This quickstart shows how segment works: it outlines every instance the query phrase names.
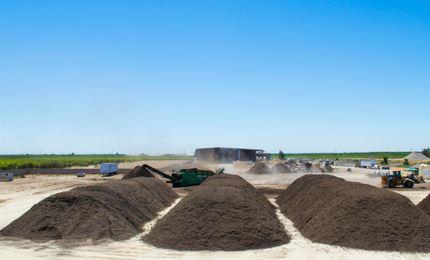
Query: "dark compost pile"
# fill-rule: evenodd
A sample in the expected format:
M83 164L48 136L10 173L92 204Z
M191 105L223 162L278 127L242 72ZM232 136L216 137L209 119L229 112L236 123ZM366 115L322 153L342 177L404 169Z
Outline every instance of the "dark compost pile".
M16 237L40 241L67 239L89 239L98 240L105 239L120 240L127 239L139 234L143 224L155 218L159 211L169 206L178 197L174 191L162 182L153 178L136 178L131 180L123 180L111 181L91 186L75 188L70 191L58 193L47 198L36 204L27 212L0 231L1 236Z
M254 174L267 174L271 173L271 171L269 167L264 163L259 161L258 161L246 172Z
M139 166L137 166L129 172L124 175L122 179L129 179L139 177L154 177L150 171L149 172L146 168Z
M240 177L227 174L221 174L209 178L195 190L179 202L165 217L158 221L149 234L142 239L157 247L181 250L220 250L229 251L266 248L288 243L290 239L276 216L275 209L264 196L251 185Z
M427 196L427 197L420 202L417 206L423 210L429 215L430 215L430 195Z
M336 245L360 249L390 251L423 252L430 252L430 217L417 207L407 198L399 194L367 185L353 182L348 182L342 179L327 175L305 175L294 182L277 198L277 202L284 214L289 218L305 237L314 242Z

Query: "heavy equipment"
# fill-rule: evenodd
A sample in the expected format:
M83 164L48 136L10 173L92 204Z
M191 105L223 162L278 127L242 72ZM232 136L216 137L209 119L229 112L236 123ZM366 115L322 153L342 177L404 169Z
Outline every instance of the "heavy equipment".
M415 183L416 183L416 178L414 175L402 176L402 172L400 171L393 171L393 173L388 173L384 176L381 177L381 181L382 187L395 188L398 186L402 186L406 188L413 188Z
M406 169L406 171L410 173L407 176L408 178L413 180L416 183L425 183L425 181L423 177L419 175L419 169L414 167L411 167Z
M100 174L105 177L109 177L114 175L117 174L118 170L118 164L116 163L101 163L100 166Z
M208 170L203 170L195 168L187 169L181 169L178 171L173 171L171 175L165 173L149 165L145 164L141 166L141 167L151 172L153 172L168 180L167 183L171 183L173 188L180 187L194 186L200 184L207 178L214 175L224 173L224 168L219 169L215 172Z
M321 162L319 165L319 167L322 173L333 173L334 170L332 166L330 161L324 161L326 162Z

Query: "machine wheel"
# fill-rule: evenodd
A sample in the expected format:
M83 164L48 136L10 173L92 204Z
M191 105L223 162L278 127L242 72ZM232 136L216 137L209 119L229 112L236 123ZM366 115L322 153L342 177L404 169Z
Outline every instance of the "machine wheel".
M397 180L395 179L390 179L388 182L388 187L391 188L396 188L397 186Z
M410 180L407 180L405 181L403 186L406 188L413 188L414 184L414 182Z

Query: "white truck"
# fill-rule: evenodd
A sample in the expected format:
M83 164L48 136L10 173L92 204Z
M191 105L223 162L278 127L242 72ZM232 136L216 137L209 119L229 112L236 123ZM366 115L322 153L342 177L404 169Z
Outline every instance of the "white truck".
M361 160L360 163L360 167L363 168L374 169L376 166L376 160Z
M430 179L430 165L422 164L421 166L420 164L419 170L420 176L421 176L425 179Z
M12 173L0 173L0 181L13 181L14 177L14 174Z
M118 164L116 163L101 163L100 166L100 173L104 176L110 176L115 175L118 171Z

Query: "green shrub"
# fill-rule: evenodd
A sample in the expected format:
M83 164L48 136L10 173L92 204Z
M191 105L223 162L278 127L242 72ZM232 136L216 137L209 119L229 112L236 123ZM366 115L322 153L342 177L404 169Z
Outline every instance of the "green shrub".
M382 164L387 165L388 165L389 161L388 162L388 157L383 157L383 159Z

